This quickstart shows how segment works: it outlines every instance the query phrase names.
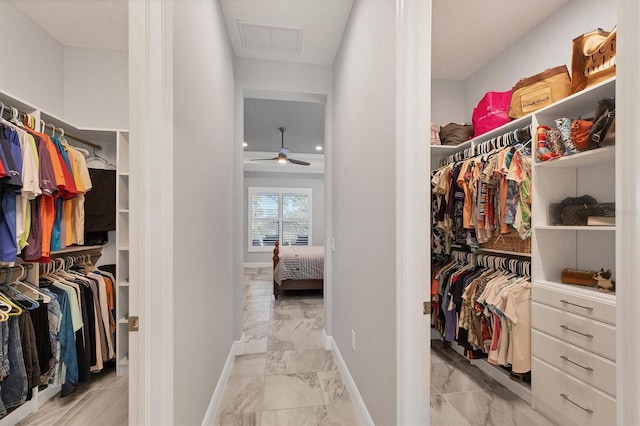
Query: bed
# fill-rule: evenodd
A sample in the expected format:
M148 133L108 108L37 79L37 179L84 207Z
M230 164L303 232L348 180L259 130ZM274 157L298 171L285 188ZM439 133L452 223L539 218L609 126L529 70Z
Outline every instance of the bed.
M300 290L323 289L324 263L324 246L286 246L280 247L279 242L275 242L273 261L274 268L273 275L274 280L273 285L273 293L276 301L281 290Z

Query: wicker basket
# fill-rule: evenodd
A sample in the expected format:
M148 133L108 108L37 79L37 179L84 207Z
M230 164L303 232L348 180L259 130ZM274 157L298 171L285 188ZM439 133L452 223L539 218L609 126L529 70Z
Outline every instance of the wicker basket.
M522 240L516 232L508 234L504 234L492 237L488 242L481 244L481 248L489 250L495 250L518 253L531 253L531 239L529 238Z

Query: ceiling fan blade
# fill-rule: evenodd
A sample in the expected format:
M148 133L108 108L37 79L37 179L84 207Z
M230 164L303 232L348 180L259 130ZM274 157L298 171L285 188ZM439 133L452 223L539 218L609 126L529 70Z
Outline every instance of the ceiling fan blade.
M309 162L299 160L288 158L288 161L294 164L302 165L307 166L311 165L310 164Z
M271 161L279 159L277 158L279 157L276 157L272 158L256 159L252 159L249 161Z

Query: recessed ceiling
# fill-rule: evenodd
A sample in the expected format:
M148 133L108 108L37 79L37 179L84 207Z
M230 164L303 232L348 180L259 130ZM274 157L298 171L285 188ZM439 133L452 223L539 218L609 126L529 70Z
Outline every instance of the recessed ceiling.
M64 46L122 51L128 51L128 0L12 0L13 3L41 27Z
M281 134L278 127L285 127L284 140L284 146L290 149L292 158L296 158L296 154L319 154L315 146L324 146L325 104L321 103L245 98L244 103L244 142L248 143L244 151L254 151L278 153L281 147Z
M354 0L267 0L263 1L249 0L222 0L221 2L228 30L235 54L239 57L324 65L333 65ZM271 48L259 43L253 46L243 46L238 23L254 25L259 28L277 27L288 29L299 29L301 35L299 47L296 51ZM269 43L265 35L264 44ZM290 36L282 32L280 36Z
M432 0L432 78L455 80L466 80L477 71L540 23L569 0Z

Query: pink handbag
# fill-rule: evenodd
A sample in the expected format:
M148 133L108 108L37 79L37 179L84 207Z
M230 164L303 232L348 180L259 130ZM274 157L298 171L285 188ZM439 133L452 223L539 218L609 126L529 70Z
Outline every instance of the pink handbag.
M474 138L501 126L511 120L508 115L511 101L511 90L504 92L487 92L473 111L472 119L474 130Z

